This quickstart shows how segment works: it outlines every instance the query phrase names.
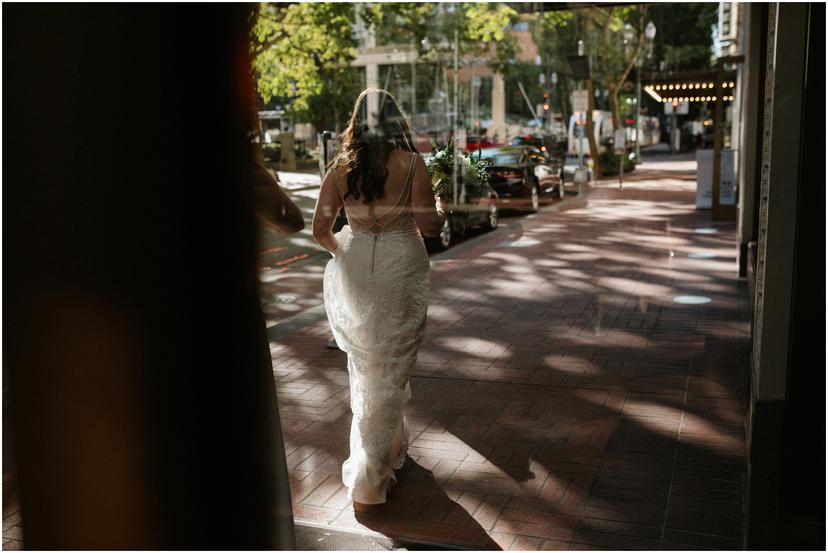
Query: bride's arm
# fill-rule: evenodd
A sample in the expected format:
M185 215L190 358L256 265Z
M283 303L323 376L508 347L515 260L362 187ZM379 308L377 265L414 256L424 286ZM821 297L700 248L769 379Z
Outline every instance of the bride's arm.
M412 182L411 204L415 221L423 236L436 236L444 223L445 215L441 208L436 205L430 177L423 159L418 155L416 159Z
M280 187L277 179L260 163L254 163L252 175L252 191L255 211L260 218L281 233L286 234L293 234L304 229L305 225L301 211L297 206Z
M333 227L342 204L341 196L336 188L336 184L334 181L333 172L337 169L331 169L326 175L322 183L312 222L312 230L314 238L320 245L330 252L335 252L338 246L337 241L332 232Z

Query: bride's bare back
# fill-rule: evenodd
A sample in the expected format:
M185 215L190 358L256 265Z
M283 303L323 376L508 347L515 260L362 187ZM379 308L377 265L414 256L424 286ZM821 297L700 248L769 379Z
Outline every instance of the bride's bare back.
M396 148L390 155L386 167L388 171L383 197L366 204L362 197L355 199L347 194L346 167L341 165L331 169L323 181L313 223L314 233L320 243L330 251L336 251L336 240L326 240L330 233L340 208L344 205L350 223L354 228L374 232L383 232L412 216L421 233L426 236L433 236L437 234L443 221L436 209L430 178L422 158L417 154Z

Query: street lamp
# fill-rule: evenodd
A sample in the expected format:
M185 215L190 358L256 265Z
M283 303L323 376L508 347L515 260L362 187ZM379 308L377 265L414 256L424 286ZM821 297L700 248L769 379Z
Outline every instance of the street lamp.
M650 47L656 35L656 27L652 21L649 21L645 28L645 37L650 45Z
M640 124L641 86L641 81L640 74L643 61L640 51L636 63L636 93L635 116L635 135L634 150L637 161L640 159ZM645 27L644 31L644 35L647 42L647 58L651 58L653 41L656 35L656 27L651 20Z

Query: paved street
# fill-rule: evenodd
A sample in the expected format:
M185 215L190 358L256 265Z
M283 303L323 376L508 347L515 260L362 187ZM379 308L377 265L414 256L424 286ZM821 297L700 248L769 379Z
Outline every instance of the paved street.
M412 380L413 398L408 414L412 440L409 461L387 504L368 514L354 514L340 480L340 465L348 455L349 397L344 353L324 348L330 334L320 309L293 327L270 335L297 522L365 532L379 532L396 539L496 549L740 549L744 474L745 370L749 361L746 292L736 276L734 223L711 223L709 213L694 210L695 162L665 157L651 159L626 178L623 192L614 180L604 181L587 199L567 210L547 209L532 218L515 218L507 229L472 239L461 247L432 259L432 291L427 333Z

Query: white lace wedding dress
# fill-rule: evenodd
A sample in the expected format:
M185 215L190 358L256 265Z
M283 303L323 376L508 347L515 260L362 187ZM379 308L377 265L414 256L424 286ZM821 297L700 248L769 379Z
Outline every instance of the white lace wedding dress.
M339 245L333 259L326 266L324 277L324 297L328 319L338 346L347 353L353 418L350 433L350 456L343 465L342 476L351 500L366 504L385 503L387 489L395 480L394 470L400 469L405 460L407 445L404 410L411 397L409 376L415 364L425 325L429 290L429 260L410 208L411 184L415 154L399 197L394 205L375 217L374 206L368 206L368 216L357 214L366 210L365 204L352 198L344 201L349 224L336 234ZM348 188L334 176L340 195Z

